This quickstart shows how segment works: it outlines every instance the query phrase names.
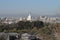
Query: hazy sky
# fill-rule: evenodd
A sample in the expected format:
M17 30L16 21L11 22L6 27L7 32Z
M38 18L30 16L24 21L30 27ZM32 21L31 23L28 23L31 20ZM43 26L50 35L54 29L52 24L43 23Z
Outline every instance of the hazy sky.
M32 16L47 15L55 15L57 11L60 11L60 0L0 0L0 16L24 16L28 15L28 14L30 11Z

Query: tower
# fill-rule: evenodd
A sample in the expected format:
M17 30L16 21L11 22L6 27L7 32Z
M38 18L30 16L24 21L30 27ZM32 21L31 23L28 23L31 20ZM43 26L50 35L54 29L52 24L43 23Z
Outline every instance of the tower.
M29 14L27 18L27 21L31 21L31 15Z

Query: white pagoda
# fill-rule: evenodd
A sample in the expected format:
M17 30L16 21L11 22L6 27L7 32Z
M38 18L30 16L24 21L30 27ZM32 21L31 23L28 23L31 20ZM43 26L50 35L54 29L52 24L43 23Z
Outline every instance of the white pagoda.
M31 21L31 18L32 20L30 13L27 18L27 21Z

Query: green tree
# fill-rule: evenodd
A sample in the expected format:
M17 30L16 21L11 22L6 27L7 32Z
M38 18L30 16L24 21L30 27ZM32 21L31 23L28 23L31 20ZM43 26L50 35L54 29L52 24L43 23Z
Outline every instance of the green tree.
M34 23L34 27L40 28L44 27L44 23L41 21L35 21Z

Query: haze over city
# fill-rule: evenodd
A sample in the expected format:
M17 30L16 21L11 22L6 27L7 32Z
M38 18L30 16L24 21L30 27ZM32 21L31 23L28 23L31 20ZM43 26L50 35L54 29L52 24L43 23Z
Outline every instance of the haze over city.
M31 15L34 16L46 15L50 16L60 16L60 11L59 13L60 9L60 0L0 0L0 17L10 17L8 16L17 17L21 16L23 17L27 16L31 11ZM56 14L57 14L58 15L56 15Z
M60 40L60 0L0 0L0 40Z

